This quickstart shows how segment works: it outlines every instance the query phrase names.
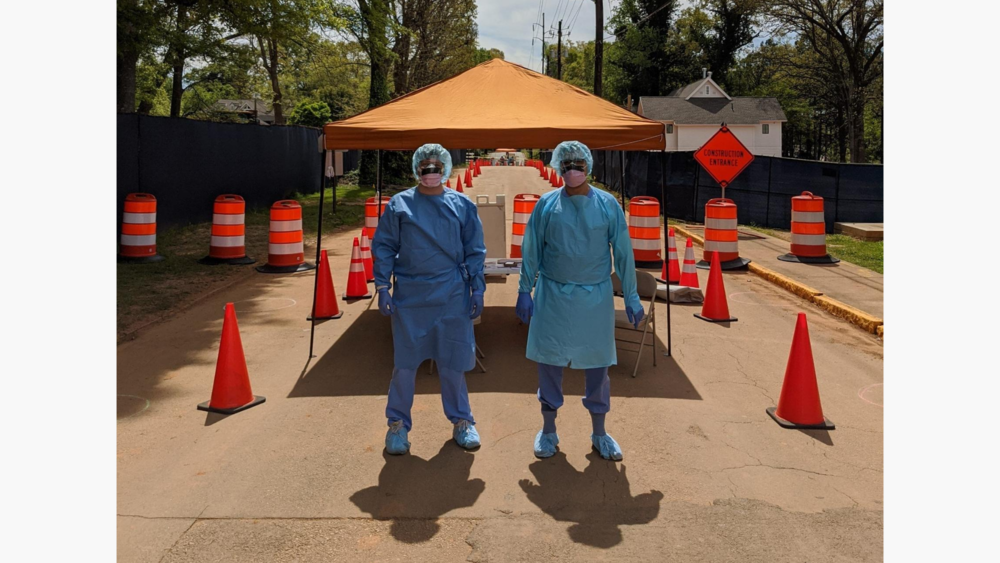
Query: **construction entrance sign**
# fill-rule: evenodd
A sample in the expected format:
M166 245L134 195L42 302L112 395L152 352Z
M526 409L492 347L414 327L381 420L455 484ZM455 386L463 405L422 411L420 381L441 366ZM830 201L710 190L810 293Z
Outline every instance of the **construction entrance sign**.
M708 140L694 155L697 162L719 183L722 188L726 188L753 160L754 156L732 132L723 124L719 131Z

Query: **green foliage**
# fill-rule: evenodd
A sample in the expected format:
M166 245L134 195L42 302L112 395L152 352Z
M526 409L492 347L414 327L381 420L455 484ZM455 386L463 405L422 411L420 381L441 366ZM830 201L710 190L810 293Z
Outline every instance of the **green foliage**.
M476 49L473 62L475 66L493 59L504 59L504 52L495 48L486 49L481 47Z
M301 125L315 127L321 127L330 121L331 117L330 107L325 102L317 101L303 101L296 105L289 115L288 123L294 125Z

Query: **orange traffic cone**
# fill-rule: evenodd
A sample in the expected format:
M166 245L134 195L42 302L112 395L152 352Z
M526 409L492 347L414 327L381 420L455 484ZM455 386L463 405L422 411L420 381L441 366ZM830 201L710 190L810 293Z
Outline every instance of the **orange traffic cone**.
M197 406L197 410L226 414L233 414L265 402L265 398L252 393L246 364L233 303L226 303L221 339L211 399Z
M693 315L703 320L711 322L734 322L739 319L730 316L726 294L717 251L713 252L706 292L702 313Z
M835 429L834 423L824 417L821 405L806 318L806 314L799 312L783 384L777 407L766 408L766 412L782 427L797 429Z
M462 180L461 176L457 176L457 184L455 190L461 193L464 193L463 187Z
M542 178L547 181L549 181L549 175L548 170L547 168L543 168L542 171Z
M696 268L692 243L691 238L687 238L685 256L680 275L679 285L685 287L700 288Z
M473 188L473 177L471 172L471 168L467 168L465 174L465 186L469 188Z
M343 299L364 299L371 298L372 294L368 290L368 286L365 277L364 265L360 254L359 239L355 237L353 243L349 275L346 292Z
M362 229L360 250L365 272L366 281L370 283L374 281L373 266L373 260L370 245L370 241L367 236L365 229Z
M452 187L450 181L450 177L447 181L446 179L445 186L449 188L451 188Z
M676 284L680 281L680 267L678 261L678 257L675 239L674 228L668 228L668 237L667 241L668 251L668 259L663 263L662 279L665 283Z
M312 313L316 320L338 319L343 315L339 309L338 305L326 250L322 250L321 255L320 264L316 274L318 277L316 281L316 294ZM313 320L313 317L308 317L307 320Z

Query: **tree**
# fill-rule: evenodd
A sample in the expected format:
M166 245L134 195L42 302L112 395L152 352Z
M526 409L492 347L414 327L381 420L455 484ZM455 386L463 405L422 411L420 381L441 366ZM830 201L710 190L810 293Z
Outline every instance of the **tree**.
M477 64L477 43L478 29L475 22L477 10L475 0L395 0L393 4L392 51L394 55L393 68L393 79L394 95L398 96L462 72Z
M667 88L664 71L668 66L666 45L671 19L676 7L676 1L646 0L623 0L616 7L609 21L609 27L614 30L616 40L607 46L607 98L622 104L629 94L635 96L664 94Z
M272 93L272 108L274 115L274 124L284 124L283 96L281 84L281 72L286 60L293 57L297 51L302 51L305 43L315 36L314 27L323 26L337 28L342 24L332 13L326 0L242 0L228 3L224 13L230 26L238 32L248 37L251 45L257 53L268 77Z
M116 67L117 81L117 113L135 113L136 107L137 68L141 57L151 54L161 41L162 20L168 14L166 5L155 0L117 0L117 63Z
M390 101L389 76L393 54L389 47L389 40L393 18L389 0L357 0L357 6L338 5L338 15L346 22L346 29L356 40L368 57L369 65L369 94L368 109L374 108ZM359 173L359 183L366 185L375 183L377 174L378 161L377 153L373 151L362 151Z
M764 0L702 0L701 8L713 15L713 22L711 39L707 46L706 61L709 69L713 71L713 79L718 83L723 84L729 70L735 62L737 53L752 42L758 36L757 21L764 7Z
M883 0L774 0L770 15L781 25L780 32L797 37L814 55L813 63L801 67L816 74L828 76L838 98L843 117L852 162L867 162L865 138L865 109L874 92L873 85L882 75L883 53Z

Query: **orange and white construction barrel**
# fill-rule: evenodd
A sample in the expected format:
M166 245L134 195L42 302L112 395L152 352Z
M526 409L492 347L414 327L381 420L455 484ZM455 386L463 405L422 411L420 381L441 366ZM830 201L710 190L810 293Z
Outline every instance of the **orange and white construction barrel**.
M365 227L366 233L370 241L374 239L380 217L385 211L386 207L390 200L389 197L383 196L381 199L381 208L379 205L379 200L375 197L367 198L365 206Z
M144 193L131 193L126 196L123 213L118 262L141 263L156 262L165 258L157 254L156 243L156 199L152 194Z
M705 208L705 230L703 260L697 263L697 267L701 269L710 269L712 252L718 252L720 263L722 271L745 268L750 261L739 256L738 242L737 207L732 200L725 198L714 198L707 202Z
M839 259L833 257L827 253L825 240L826 228L823 198L806 191L800 195L792 197L791 238L790 253L777 257L781 261L808 263L813 264L826 264L839 262Z
M535 194L517 194L514 199L514 208L511 245L510 254L510 258L522 258L521 247L526 225L535 206L540 199L540 196Z
M217 197L213 204L213 218L210 242L209 255L198 262L210 265L223 264L251 264L256 261L246 255L245 242L245 201L241 196L233 194L224 194Z
M641 268L653 268L660 269L662 265L661 238L660 207L658 199L654 197L638 196L630 199L628 221L629 231L636 267Z
M270 210L270 217L268 255L268 260L265 265L256 267L257 271L265 273L290 273L314 269L316 265L305 262L304 255L302 220L302 212L300 204L294 200L281 200L274 203Z

